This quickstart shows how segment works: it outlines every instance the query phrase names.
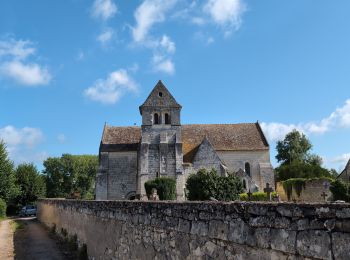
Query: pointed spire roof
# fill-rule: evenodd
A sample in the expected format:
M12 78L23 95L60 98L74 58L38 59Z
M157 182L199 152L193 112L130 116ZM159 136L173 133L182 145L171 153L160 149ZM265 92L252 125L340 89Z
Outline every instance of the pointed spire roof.
M140 112L143 107L164 107L181 108L181 105L177 103L177 102L174 97L173 97L169 91L162 82L160 79L158 82L151 92L146 100L140 107Z

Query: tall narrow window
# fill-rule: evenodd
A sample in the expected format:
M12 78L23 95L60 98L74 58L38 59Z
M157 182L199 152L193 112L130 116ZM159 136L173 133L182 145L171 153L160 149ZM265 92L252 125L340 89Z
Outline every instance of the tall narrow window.
M170 117L168 113L165 113L165 124L170 124Z
M243 179L243 188L246 189L247 189L246 181L247 180Z
M159 124L159 116L156 112L154 115L154 124Z
M245 171L248 176L251 176L251 170L250 165L247 161L245 164Z

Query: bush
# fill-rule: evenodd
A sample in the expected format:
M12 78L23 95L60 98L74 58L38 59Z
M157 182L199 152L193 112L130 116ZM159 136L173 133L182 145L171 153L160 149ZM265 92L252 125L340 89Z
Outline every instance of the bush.
M281 165L275 169L276 173L276 180L279 181L284 181L293 178L302 178L306 179L315 178L319 178L324 177L333 178L333 176L331 172L324 168L319 165L311 164L303 162L295 161L290 164Z
M343 200L347 202L350 202L350 185L345 183L340 180L335 180L335 181L331 183L330 190L332 192L334 201L335 200Z
M250 201L267 201L270 199L267 197L267 193L261 192L256 192L252 193ZM241 201L249 201L247 193L243 193L239 195ZM278 194L276 192L272 192L271 195L272 198Z
M243 186L241 180L230 173L227 177L218 176L215 170L208 171L204 169L200 169L197 173L190 175L186 183L186 189L189 191L187 196L189 200L209 200L212 198L223 201L231 201L239 199L239 195L243 190Z
M4 218L6 215L6 204L4 200L0 198L0 218Z
M152 192L152 189L155 188L156 190L160 200L175 200L176 198L176 183L175 179L167 177L161 177L145 182L144 186L148 197L149 196L150 196Z

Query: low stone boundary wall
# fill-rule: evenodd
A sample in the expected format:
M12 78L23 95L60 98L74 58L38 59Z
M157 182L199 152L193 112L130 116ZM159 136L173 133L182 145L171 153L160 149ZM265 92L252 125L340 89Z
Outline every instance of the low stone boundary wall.
M91 259L305 259L350 259L350 204L307 204L235 202L230 203L216 202L181 202L113 201L89 201L44 199L38 202L38 219L50 228L54 226L57 233L66 233L72 236L76 235L80 244L86 244L88 254Z

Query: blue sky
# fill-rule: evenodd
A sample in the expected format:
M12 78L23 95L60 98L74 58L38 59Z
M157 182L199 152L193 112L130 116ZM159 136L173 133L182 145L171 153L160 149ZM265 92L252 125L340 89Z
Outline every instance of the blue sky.
M201 1L169 0L122 1L114 0L102 0L90 1L83 0L49 1L2 0L0 4L0 137L6 141L11 158L17 163L34 161L39 167L47 156L59 156L63 153L82 154L97 154L104 123L112 125L140 125L141 119L138 109L158 80L162 80L182 106L182 123L223 123L260 122L270 142L272 162L275 166L275 142L283 137L289 131L296 128L307 134L313 144L313 151L323 157L325 166L341 170L350 155L350 32L350 1L306 0L281 1L277 0L205 0Z

